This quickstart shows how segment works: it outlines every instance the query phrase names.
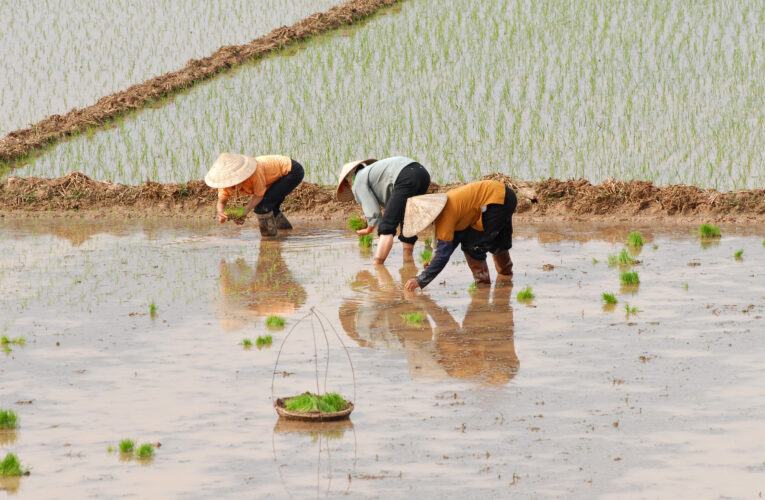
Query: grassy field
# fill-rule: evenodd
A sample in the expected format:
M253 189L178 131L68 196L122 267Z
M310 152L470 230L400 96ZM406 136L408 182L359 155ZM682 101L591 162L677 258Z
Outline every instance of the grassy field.
M340 164L355 157L409 154L429 168L435 181L471 180L496 170L523 179L583 177L595 182L608 178L655 180L659 184L682 183L726 189L763 186L765 94L763 43L757 32L765 14L762 2L553 2L487 2L411 0L359 27L349 28L199 86L169 102L126 119L109 130L85 134L47 152L15 175L58 176L74 168L99 179L136 183L146 180L179 181L201 178L220 151L289 154L306 166L306 180L332 183Z
M0 0L4 28L0 35L0 136L54 114L62 114L72 108L93 104L98 98L183 66L189 59L207 56L222 45L245 43L282 25L288 25L317 11L322 11L342 0L260 0L255 4L242 0L219 0L200 2L166 0L161 2L114 0L91 2L86 9L73 0L39 1Z

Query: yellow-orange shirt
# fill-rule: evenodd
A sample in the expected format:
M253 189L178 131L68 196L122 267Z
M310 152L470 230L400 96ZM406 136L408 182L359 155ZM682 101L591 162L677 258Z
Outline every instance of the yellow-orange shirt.
M263 196L268 188L277 180L291 171L292 164L290 157L279 155L266 155L255 157L257 163L257 167L255 171L251 176L235 186L218 189L218 199L226 201L236 193L246 195L250 195Z
M477 230L483 231L481 219L481 207L491 204L504 204L505 192L505 185L498 181L486 180L470 183L447 192L447 201L444 208L434 222L438 239L444 241L452 241L454 237L454 232L463 230L472 227Z

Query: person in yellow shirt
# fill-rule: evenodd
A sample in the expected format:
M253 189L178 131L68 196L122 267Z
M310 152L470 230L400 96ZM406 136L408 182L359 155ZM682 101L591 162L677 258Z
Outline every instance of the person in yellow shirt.
M220 154L204 178L208 186L219 189L216 209L218 220L222 223L229 219L224 209L227 202L232 196L253 195L245 208L244 217L253 210L258 218L261 236L275 236L278 229L293 229L280 207L286 196L298 186L304 177L304 169L298 162L288 156L276 155L268 155L255 157L225 152Z
M445 267L457 246L461 246L477 285L491 283L487 261L487 252L492 254L497 272L501 275L512 276L512 261L508 250L512 247L512 216L517 204L517 198L514 192L502 182L486 180L467 184L446 193L417 196L408 199L402 233L407 236L420 232L433 222L435 226L437 239L435 256L427 268L406 282L405 288L410 291L427 286Z

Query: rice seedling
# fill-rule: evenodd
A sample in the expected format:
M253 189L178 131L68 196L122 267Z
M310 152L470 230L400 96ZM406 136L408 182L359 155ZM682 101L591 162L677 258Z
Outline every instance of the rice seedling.
M635 261L630 255L626 249L622 249L618 256L618 261L619 265L624 266L629 266L634 265Z
M347 220L348 226L351 230L359 230L367 227L366 221L358 216L353 215Z
M0 344L7 345L25 345L26 343L26 339L22 337L12 338L9 337L5 335L4 335L0 337Z
M742 249L740 249L734 252L734 259L739 260L743 260L742 255L743 257L744 250Z
M154 446L148 443L144 443L137 448L135 452L136 457L140 459L147 459L153 457L154 453Z
M419 257L420 263L424 265L425 264L430 262L433 258L433 252L430 248L426 247L420 254Z
M271 345L273 340L271 335L267 335L265 336L259 336L256 340L256 344L258 348L262 348Z
M248 338L244 338L240 343L245 349L248 349L252 347L253 346L253 342Z
M112 445L108 445L107 447L107 451L108 453L112 453L116 451L115 447Z
M366 235L360 235L359 238L359 246L363 248L371 248L373 240L373 236L372 234L368 234Z
M599 262L599 260L598 259L593 257L592 260L592 264L598 264Z
M618 255L614 254L609 254L608 257L609 266L612 267L618 265L619 262Z
M639 285L640 281L638 274L635 270L631 272L621 272L620 277L621 283L624 285Z
M644 238L642 236L639 232L631 232L627 238L627 245L635 247L642 247L645 242Z
M406 323L414 325L420 325L424 322L426 318L426 313L418 311L417 312L407 313L403 313L399 315Z
M347 403L343 397L337 393L328 393L321 396L309 393L305 393L285 401L285 408L291 411L304 412L317 412L330 413L344 410L348 407Z
M703 239L721 238L721 233L719 227L716 225L705 224L701 224L698 229L698 235Z
M0 430L7 429L17 429L18 415L12 410L8 410L0 409Z
M12 453L8 453L0 464L0 477L12 477L25 475L29 472L22 469L21 464L17 456Z
M601 295L603 301L607 304L616 304L618 301L615 296L615 294L608 292L603 292Z
M424 241L426 248L431 249L432 247L432 238L426 238ZM765 246L765 241L763 243Z
M478 288L476 282L474 281L469 285L468 292L472 294L476 292Z
M155 302L153 300L150 304L149 310L150 314L151 317L155 317L157 314L158 308Z
M225 212L229 219L235 222L240 221L243 219L246 210L245 206L238 205L229 206L225 207Z
M267 317L265 321L265 325L269 328L274 329L279 329L285 326L285 319L278 316L272 315Z
M688 291L687 290L689 289L689 284L688 282L684 282L683 285L684 290Z
M520 301L529 301L535 298L535 296L533 292L531 286L527 286L526 288L517 293L517 299Z
M119 442L119 448L122 453L130 453L134 450L135 446L135 442L133 440L129 439L124 439Z
M627 303L626 302L624 308L627 316L637 314L642 311L640 310L635 306L631 306Z

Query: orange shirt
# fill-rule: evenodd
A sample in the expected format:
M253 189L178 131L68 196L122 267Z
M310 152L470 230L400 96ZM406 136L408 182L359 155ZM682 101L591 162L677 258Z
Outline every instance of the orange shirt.
M505 196L505 184L498 181L487 180L470 183L447 192L447 201L445 207L435 220L436 233L439 240L450 242L454 237L454 232L464 230L470 227L483 232L481 217L481 208L489 204L503 204Z
M263 196L268 188L277 180L291 171L292 164L290 157L279 155L265 155L255 157L257 163L257 167L254 173L248 178L237 185L226 188L220 188L218 191L218 199L226 201L235 194Z

